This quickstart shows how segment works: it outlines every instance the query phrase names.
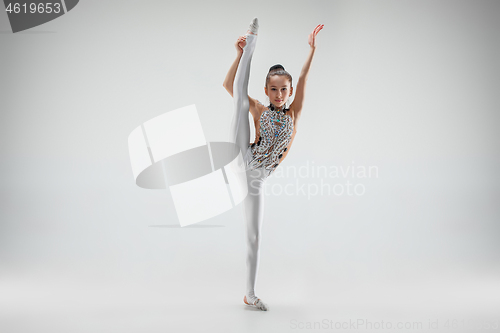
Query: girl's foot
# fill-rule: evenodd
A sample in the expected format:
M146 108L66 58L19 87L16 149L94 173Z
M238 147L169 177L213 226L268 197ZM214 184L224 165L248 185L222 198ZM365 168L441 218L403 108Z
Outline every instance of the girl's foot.
M259 299L258 299L255 304L255 306L259 309L263 311L268 311L269 309L268 305L261 301L263 300Z
M247 34L250 34L257 35L258 29L259 28L258 19L256 18L254 18L250 24L248 31L247 29Z
M260 300L262 299L258 299L252 304L248 303L247 300L246 295L244 298L244 303L250 306L254 306L260 310L264 311L268 311L269 309L268 305Z

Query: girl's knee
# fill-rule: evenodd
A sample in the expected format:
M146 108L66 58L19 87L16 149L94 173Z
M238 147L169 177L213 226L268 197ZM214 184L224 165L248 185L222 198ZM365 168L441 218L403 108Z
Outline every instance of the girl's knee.
M252 235L248 236L248 241L252 246L256 246L258 247L260 243L260 236L258 232Z

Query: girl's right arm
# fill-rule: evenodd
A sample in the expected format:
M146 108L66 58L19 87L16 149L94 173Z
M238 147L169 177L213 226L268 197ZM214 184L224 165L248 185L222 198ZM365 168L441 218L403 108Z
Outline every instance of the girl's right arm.
M233 85L235 76L239 63L240 60L243 53L243 48L246 44L246 36L239 36L235 44L235 47L237 51L237 56L235 60L231 66L228 72L224 81L223 86L228 92L232 97L233 95Z

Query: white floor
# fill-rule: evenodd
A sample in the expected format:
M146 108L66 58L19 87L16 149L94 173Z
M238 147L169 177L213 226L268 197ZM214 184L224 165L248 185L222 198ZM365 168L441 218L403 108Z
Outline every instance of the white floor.
M500 297L500 279L491 272L473 272L451 275L440 270L434 274L430 272L405 279L368 282L359 277L354 281L324 279L320 276L307 282L300 278L290 278L297 283L295 292L288 283L267 285L272 278L262 278L261 297L269 303L271 311L263 312L243 304L239 284L226 277L216 279L212 271L205 277L191 277L184 280L174 274L169 282L162 283L153 279L132 282L122 278L115 282L102 276L95 276L93 281L88 277L81 279L47 275L43 278L31 279L27 277L1 280L0 319L1 332L13 333L24 332L149 332L279 332L302 331L347 331L374 332L389 331L420 332L424 331L441 332L479 332L465 326L475 324L488 325L499 321ZM489 329L484 331L494 332L500 329Z

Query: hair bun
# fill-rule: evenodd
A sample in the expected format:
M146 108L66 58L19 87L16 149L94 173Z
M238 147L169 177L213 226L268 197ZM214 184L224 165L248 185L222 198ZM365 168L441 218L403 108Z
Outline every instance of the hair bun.
M273 65L269 70L269 72L277 70L285 70L283 66L280 64L275 64L277 65Z

